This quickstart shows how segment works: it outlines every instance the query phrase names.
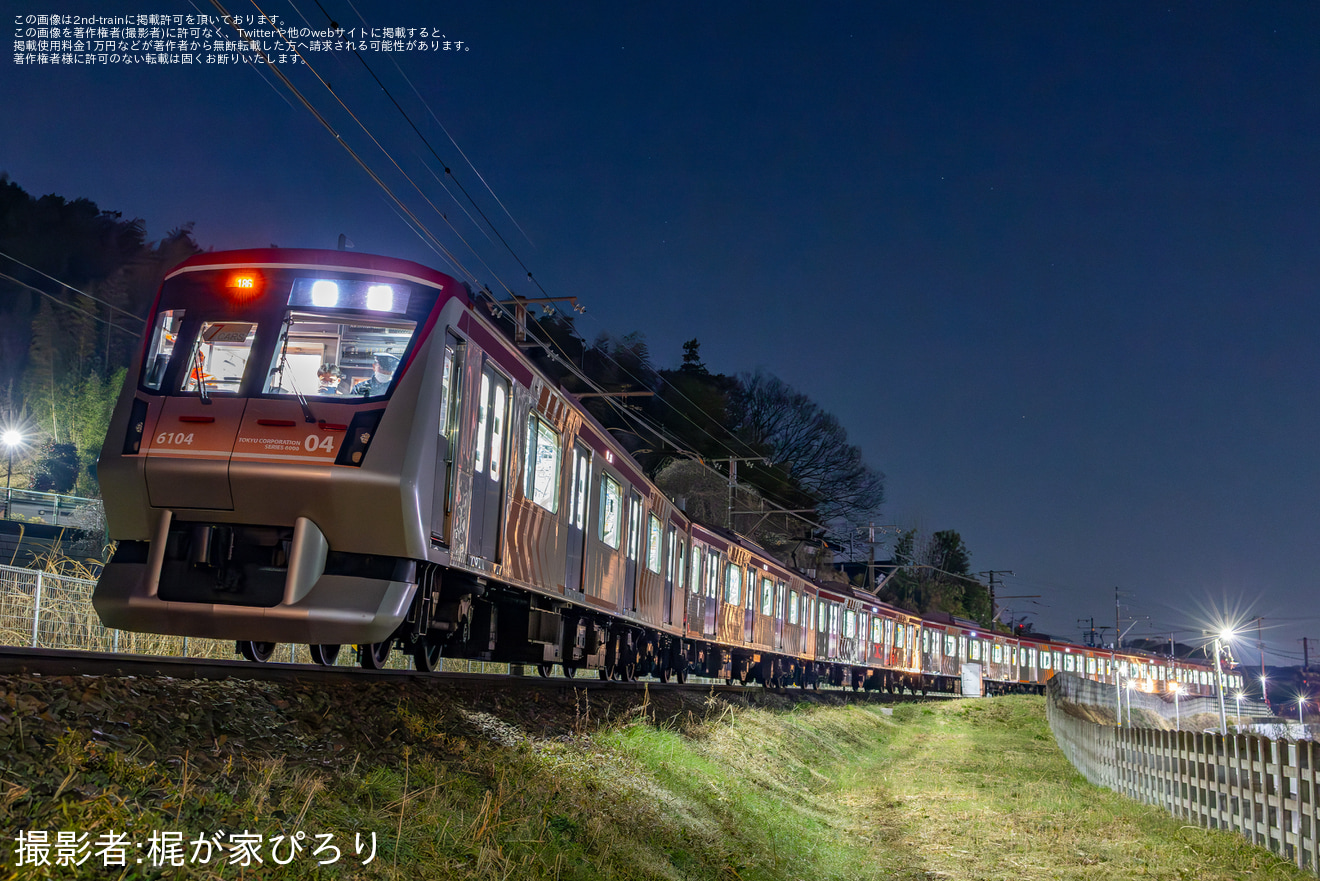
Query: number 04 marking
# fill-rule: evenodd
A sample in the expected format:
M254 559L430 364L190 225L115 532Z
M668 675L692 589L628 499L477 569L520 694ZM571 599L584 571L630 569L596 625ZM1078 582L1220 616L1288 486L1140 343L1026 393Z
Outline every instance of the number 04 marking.
M304 445L305 449L310 452L316 452L318 449L327 452L333 452L334 446L334 439L333 435L327 435L323 437L319 437L315 435L310 435L305 438Z

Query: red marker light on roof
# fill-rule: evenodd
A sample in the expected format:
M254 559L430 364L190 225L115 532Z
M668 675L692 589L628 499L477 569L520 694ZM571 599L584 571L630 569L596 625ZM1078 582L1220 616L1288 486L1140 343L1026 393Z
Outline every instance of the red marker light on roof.
M260 296L263 287L261 276L253 271L238 271L230 274L225 281L225 290L229 297L236 302L245 302Z

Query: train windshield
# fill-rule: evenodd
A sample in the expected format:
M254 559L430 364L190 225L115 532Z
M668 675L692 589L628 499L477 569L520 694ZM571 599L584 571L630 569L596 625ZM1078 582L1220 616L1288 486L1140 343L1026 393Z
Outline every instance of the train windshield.
M140 388L159 394L191 396L286 396L299 399L342 396L346 403L388 398L408 363L424 323L436 303L437 290L389 276L354 275L341 270L312 267L261 269L239 267L181 273L165 282L145 349Z
M257 325L252 322L234 322L204 321L193 343L180 389L185 392L237 394L247 366Z
M269 394L336 396L341 395L373 396L386 394L417 326L410 320L367 317L342 318L290 310L285 317L263 390Z

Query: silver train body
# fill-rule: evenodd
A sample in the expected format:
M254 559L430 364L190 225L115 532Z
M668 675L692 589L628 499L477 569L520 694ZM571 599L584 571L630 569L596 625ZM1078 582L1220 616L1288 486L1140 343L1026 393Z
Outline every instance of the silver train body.
M420 669L433 669L442 654L622 677L684 678L690 674L771 684L998 691L1037 689L1057 671L1113 683L1121 677L1155 692L1179 682L1187 692L1209 693L1214 675L1203 665L978 631L972 622L915 616L842 584L814 582L735 534L689 520L575 399L541 374L456 280L412 262L350 253L274 249L203 254L175 268L162 285L143 344L114 412L98 469L111 533L119 546L94 592L94 605L107 627L229 639L260 660L274 643L307 643L318 660L332 658L334 645L357 645L364 666L379 666L393 647L410 651Z

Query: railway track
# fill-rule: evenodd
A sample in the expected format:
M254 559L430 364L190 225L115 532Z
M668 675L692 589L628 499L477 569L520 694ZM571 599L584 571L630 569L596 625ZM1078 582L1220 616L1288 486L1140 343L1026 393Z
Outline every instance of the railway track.
M562 677L441 671L426 673L405 669L374 670L351 666L325 666L289 663L254 663L242 660L148 656L74 650L15 647L0 647L0 675L149 677L218 681L230 679L289 683L296 682L330 685L376 681L397 684L412 682L448 682L457 686L477 684L492 688L552 690L557 692L599 690L622 692L660 691L741 694L757 694L767 690L758 685L727 684L716 679L663 684L649 680L609 681L585 677L571 679ZM818 691L789 688L778 692L789 696L823 694L879 703L890 703L958 697L944 694L916 695L861 691L826 687Z

